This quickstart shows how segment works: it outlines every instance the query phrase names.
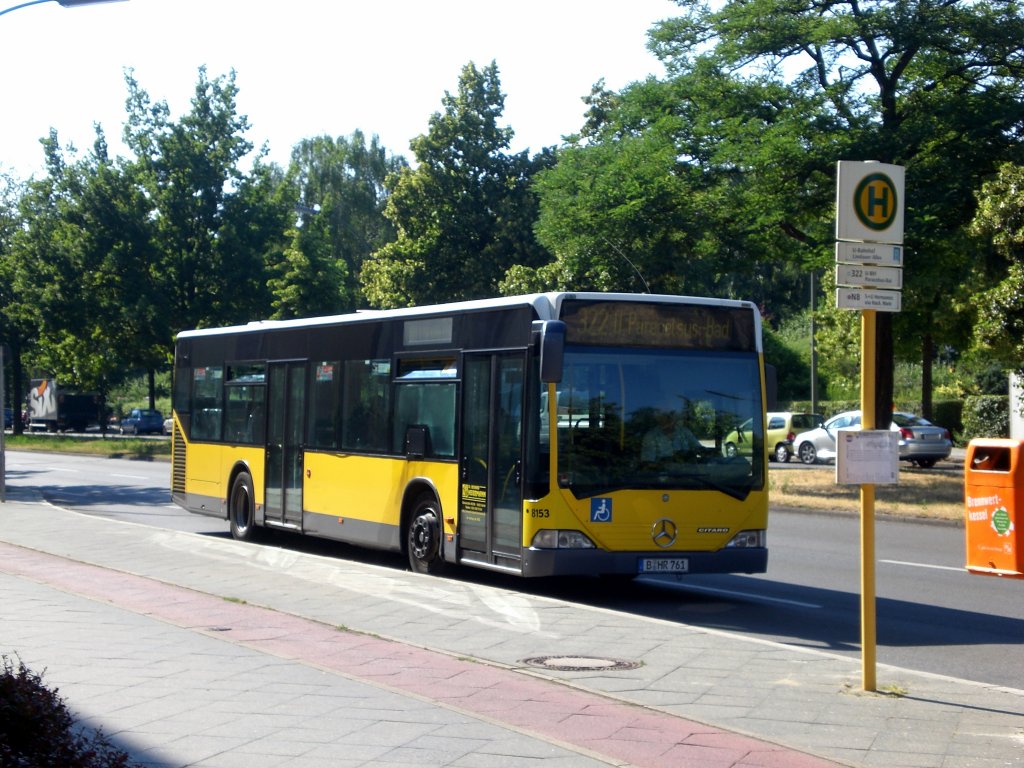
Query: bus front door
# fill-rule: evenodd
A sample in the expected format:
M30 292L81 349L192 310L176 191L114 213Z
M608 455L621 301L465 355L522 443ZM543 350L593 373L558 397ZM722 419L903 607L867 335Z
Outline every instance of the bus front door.
M268 524L302 528L303 456L303 431L306 390L306 363L270 363L268 374L268 408L269 412L267 438L265 505L265 519Z
M521 568L523 505L521 475L523 404L524 356L520 353L473 353L464 356L464 382L459 533L460 548L465 559L513 569Z

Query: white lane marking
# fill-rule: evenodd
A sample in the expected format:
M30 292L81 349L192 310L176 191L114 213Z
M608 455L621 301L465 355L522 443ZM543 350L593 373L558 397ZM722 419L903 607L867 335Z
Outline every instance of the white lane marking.
M127 474L111 473L111 477L116 477L129 479L146 480L147 478L146 476L142 476Z
M753 600L763 602L775 603L810 609L820 609L824 606L816 604L786 599L771 597L755 593L751 593L685 584L678 584L652 579L647 583L655 583L661 586L675 588L685 591L692 591Z
M878 561L881 563L921 568L931 569L952 571L961 573L965 572L965 568L959 567L954 567L904 561L892 560L883 560Z

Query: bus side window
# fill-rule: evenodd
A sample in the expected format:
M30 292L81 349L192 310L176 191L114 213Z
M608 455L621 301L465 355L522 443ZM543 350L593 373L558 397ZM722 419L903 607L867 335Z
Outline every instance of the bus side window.
M338 386L340 382L338 362L325 361L314 363L314 373L309 402L310 441L313 448L336 448L338 443L339 397Z
M455 383L415 383L398 386L397 393L395 428L395 446L402 446L408 429L415 426L426 428L430 438L429 455L436 457L454 457L455 393Z
M192 402L193 416L191 431L191 439L220 441L222 434L223 367L196 367L193 372L193 398Z
M227 391L227 406L225 440L233 443L258 444L263 442L264 407L263 402L265 388L261 386L244 385L240 386L228 386Z
M389 448L388 418L390 383L390 360L352 360L344 362L344 378L342 412L342 448L346 450L374 452L387 452Z

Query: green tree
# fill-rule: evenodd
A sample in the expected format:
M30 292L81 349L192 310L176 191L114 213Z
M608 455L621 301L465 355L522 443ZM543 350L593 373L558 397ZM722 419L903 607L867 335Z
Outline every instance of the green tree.
M331 245L331 240L326 219L307 215L301 226L295 226L288 231L291 241L278 262L274 264L268 285L272 294L273 319L285 319L333 314L352 308L351 299L346 290L349 276L346 262L336 257Z
M17 263L14 245L17 234L21 229L22 221L19 210L19 201L24 192L24 185L8 173L0 173L0 342L7 344L9 356L5 358L5 393L15 415L20 414L21 389L24 379L22 361L22 350L32 334L31 325L26 323L15 286ZM22 426L20 419L14 418L14 429L17 434L21 434Z
M108 160L103 132L98 129L92 153L80 159L66 157L59 146L55 130L43 141L47 176L28 183L19 205L23 224L14 237L12 283L19 302L13 308L15 324L24 331L22 341L32 338L27 362L43 373L55 375L65 386L99 391L103 396L122 374L131 353L139 354L146 341L146 312L122 290L128 284L134 292L145 282L145 273L139 281L136 258L145 264L146 235L131 231L136 220L145 226L145 216L136 216L130 208L137 203L117 168Z
M273 190L274 180L270 172L257 173L255 180L246 181L239 164L254 148L244 135L249 127L247 117L237 114L235 74L209 79L201 67L189 112L173 122L166 102L153 103L129 71L126 75L128 119L124 129L125 142L136 155L140 182L152 206L160 288L167 301L164 337L169 350L173 333L180 329L238 322L261 316L267 304L265 260L269 240L280 238L284 228L251 226L247 220ZM288 201L277 200L277 221ZM250 235L262 234L253 241Z
M462 69L457 94L446 93L442 101L445 110L430 117L428 132L410 143L418 164L415 169L403 169L390 181L391 193L385 213L396 229L397 239L378 250L362 268L363 291L372 306L400 306L494 295L507 269L517 263L531 268L549 260L532 233L537 201L529 189L530 180L541 167L551 162L548 153L507 155L512 129L498 125L504 106L496 63L489 66L481 70L471 63Z
M154 254L152 273L163 305L156 336L161 339L166 358L171 354L174 334L182 329L238 323L265 316L270 302L268 263L278 261L287 243L284 233L293 214L294 194L280 170L262 162L263 151L257 154L250 174L243 173L239 164L254 148L244 135L249 127L248 118L237 113L235 73L210 79L201 67L189 111L175 122L165 101L153 103L129 70L126 74L128 93L124 141L135 154L135 178L149 204ZM152 401L154 370L149 368Z
M1017 3L913 0L737 0L716 4L682 0L681 15L658 25L651 34L651 48L665 63L669 77L664 83L641 82L612 97L591 93L592 108L583 139L629 148L628 136L657 142L668 124L678 151L675 172L691 197L685 202L704 223L690 223L691 236L680 261L688 270L697 254L710 260L710 273L724 274L719 265L768 261L822 270L830 260L836 160L877 160L905 165L908 179L906 302L897 324L904 354L912 342L929 368L936 343L964 343L966 322L949 309L964 292L972 266L965 256L973 190L1001 163L1022 153L1022 64L1018 50L1024 27ZM892 371L892 317L882 312L879 350L885 368ZM892 398L891 379L878 395L884 412ZM651 208L641 196L636 215L642 219ZM931 379L925 379L923 397L929 409ZM751 285L756 289L762 274L755 270Z
M555 289L655 291L665 293L702 293L712 278L702 268L681 270L678 255L693 252L700 234L693 225L696 203L684 169L678 168L672 131L652 129L639 136L628 135L588 146L572 145L560 151L557 165L539 174L535 187L542 201L537 226L537 236L555 256L560 268L542 267L543 273L562 278L555 284L544 286ZM695 258L688 266L698 266Z
M825 382L827 399L858 399L860 376L861 323L859 313L837 308L834 300L826 300L819 305L815 315L817 328L815 338L818 354L820 378ZM822 285L826 296L833 296L835 285L834 273L827 271L823 274Z
M290 171L299 201L300 223L289 229L290 244L281 261L273 266L274 274L270 283L273 294L274 316L279 318L330 314L355 310L364 304L359 278L363 264L372 253L394 239L394 228L384 215L387 178L408 165L401 156L389 156L374 135L368 145L363 132L356 131L351 137L332 138L325 136L302 140L293 150Z
M1007 368L1024 374L1024 166L1007 164L1000 168L998 176L984 185L980 191L978 208L972 226L972 232L988 241L1005 263L1005 271L999 284L975 298L979 310L976 328L976 343Z
M166 331L161 321L166 305L154 267L157 251L154 242L150 203L137 181L138 167L130 161L110 159L102 131L98 128L93 155L82 165L82 188L69 221L78 227L76 236L88 293L84 296L92 348L97 352L92 366L95 383L86 388L97 389L105 396L111 387L120 382L128 369L140 368L152 372L168 363ZM79 336L81 329L69 328L71 337ZM151 408L155 394L151 386Z
M220 261L230 267L233 310L223 318L225 322L240 322L268 317L268 309L275 301L272 282L275 266L281 262L289 242L289 232L295 221L296 189L288 174L274 164L267 164L257 157L250 172L240 179L232 193L226 196L217 247Z
M110 158L104 133L98 125L92 151L79 159L73 149L61 150L55 130L43 142L47 174L26 184L19 197L17 223L9 234L5 215L0 243L0 264L11 299L0 306L12 348L29 350L27 362L69 386L106 392L132 370L148 370L151 406L155 399L155 370L169 364L174 334L182 328L243 321L264 316L270 301L266 264L278 261L287 241L284 234L294 217L295 193L282 171L256 157L250 173L243 174L238 163L252 148L242 135L248 122L235 114L234 76L209 80L201 69L191 110L175 123L165 103L153 104L129 72L126 76L128 88L126 142L135 153L134 159Z
M538 236L556 256L560 268L545 267L539 272L571 277L574 287L626 290L645 290L635 273L642 273L652 291L726 295L758 301L770 315L780 315L805 301L806 283L799 279L802 262L810 260L826 236L827 223L819 212L805 210L810 178L827 175L828 167L811 160L807 149L815 140L813 131L776 128L776 112L785 107L804 114L814 107L776 83L738 81L706 61L691 72L667 81L645 80L613 95L599 83L585 100L590 106L583 131L559 151L556 168L541 174L536 185L542 197ZM764 165L756 174L750 171L754 162Z

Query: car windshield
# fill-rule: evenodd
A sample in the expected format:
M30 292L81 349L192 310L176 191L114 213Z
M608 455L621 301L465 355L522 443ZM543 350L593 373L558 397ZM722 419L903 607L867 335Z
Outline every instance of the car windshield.
M663 488L712 489L740 498L763 485L763 427L758 359L755 353L579 347L566 348L563 379L557 386L558 482L580 498L620 488ZM751 447L738 455L726 455L725 438L739 431Z

